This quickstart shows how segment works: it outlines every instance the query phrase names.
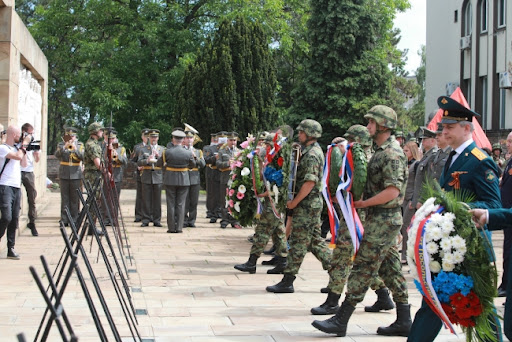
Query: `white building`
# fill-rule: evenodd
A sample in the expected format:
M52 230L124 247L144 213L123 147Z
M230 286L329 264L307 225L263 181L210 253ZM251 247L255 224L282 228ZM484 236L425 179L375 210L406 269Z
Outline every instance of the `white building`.
M500 136L500 130L512 130L512 0L428 0L427 5L426 59L426 116L438 109L437 98L441 95L449 95L459 85L472 109L482 115L481 125L490 134Z

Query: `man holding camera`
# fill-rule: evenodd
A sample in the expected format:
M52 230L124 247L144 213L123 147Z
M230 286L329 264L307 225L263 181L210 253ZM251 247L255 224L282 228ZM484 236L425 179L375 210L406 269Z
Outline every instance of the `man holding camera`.
M23 137L30 136L30 140L26 155L27 163L26 167L21 166L21 181L26 190L29 208L28 213L29 222L26 226L30 229L33 236L39 236L35 225L35 220L37 215L35 202L37 195L35 184L34 169L34 163L39 162L40 156L40 150L39 145L30 145L35 140L33 139L34 127L29 123L25 123L21 129Z
M22 139L21 130L16 126L13 125L8 127L6 134L7 138L5 144L0 145L0 202L3 204L0 207L1 216L0 221L0 240L7 229L7 243L8 251L7 258L12 259L19 260L20 256L14 250L16 231L18 224L20 210L21 194L21 167L26 167L27 163L27 153L26 148L32 139L32 135L25 135Z

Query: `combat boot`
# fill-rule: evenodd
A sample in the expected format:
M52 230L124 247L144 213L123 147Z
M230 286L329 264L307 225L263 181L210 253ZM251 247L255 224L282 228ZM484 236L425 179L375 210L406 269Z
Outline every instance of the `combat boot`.
M264 250L263 253L266 255L273 255L276 250L276 246L275 245L271 245L273 246L268 250Z
M280 293L293 293L294 291L293 283L296 278L296 277L290 274L284 274L283 278L280 282L275 285L271 286L267 286L266 289L267 292Z
M339 337L343 337L346 336L347 325L350 318L355 309L355 307L345 302L343 302L341 307L337 310L336 315L326 320L322 321L317 320L313 321L312 325L319 330L326 333L335 334Z
M390 310L394 308L395 306L389 295L389 290L386 288L382 288L380 289L375 291L378 297L377 301L371 306L365 306L365 312L378 312L382 310Z
M397 304L397 317L396 321L387 327L379 327L377 330L377 334L381 335L392 336L402 336L407 337L409 333L411 328L412 322L410 314L410 304Z
M251 274L254 274L256 271L256 263L258 258L259 257L254 254L251 254L247 262L243 264L235 265L234 268L238 270L243 272L247 272Z
M273 265L275 266L277 262L277 257L274 256L272 259L268 260L266 260L262 261L262 265Z
M324 315L335 314L339 307L338 303L340 298L341 294L337 294L333 292L329 292L326 301L318 307L316 307L311 309L311 313L314 315Z
M283 274L284 271L287 264L287 258L285 257L276 256L275 258L276 260L276 264L275 268L268 270L267 269L267 274Z

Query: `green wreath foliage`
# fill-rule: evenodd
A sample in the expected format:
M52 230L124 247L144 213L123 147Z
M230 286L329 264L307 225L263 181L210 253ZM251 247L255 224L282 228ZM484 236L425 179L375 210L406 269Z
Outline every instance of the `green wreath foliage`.
M363 194L367 179L367 157L363 147L358 143L353 143L352 146L352 151L353 163L354 167L352 188L351 190L354 200L360 200Z

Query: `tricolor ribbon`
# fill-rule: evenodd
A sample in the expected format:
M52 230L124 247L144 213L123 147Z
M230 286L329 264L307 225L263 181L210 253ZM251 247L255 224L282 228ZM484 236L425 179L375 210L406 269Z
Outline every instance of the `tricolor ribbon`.
M331 241L330 245L334 247L339 227L339 219L336 211L334 207L329 188L329 184L331 163L332 150L336 145L333 144L328 146L324 165L322 183L322 194L324 198L327 208L328 216L330 225L331 237Z
M432 285L432 278L429 265L430 261L430 258L426 248L427 242L425 238L425 227L429 220L432 214L431 214L421 221L418 227L416 238L414 245L414 258L417 270L418 280L422 288L425 300L432 310L443 322L450 330L453 334L457 335L453 326L443 308ZM441 207L435 212L439 213L442 212L445 208Z
M353 205L353 197L351 191L353 180L353 172L354 168L352 150L352 144L347 146L346 152L343 158L342 167L340 171L340 181L336 193L336 197L339 204L351 237L352 242L354 249L354 256L357 252L364 233L364 229L356 210Z
M254 177L258 176L259 178L260 174L256 175L254 171L254 160L255 156L257 158L256 154L257 150L256 149L248 153L252 155L250 158L251 173L253 185L254 192L257 202L256 218L260 219L263 209L260 196L259 198L258 196L258 190L256 184L256 178Z

